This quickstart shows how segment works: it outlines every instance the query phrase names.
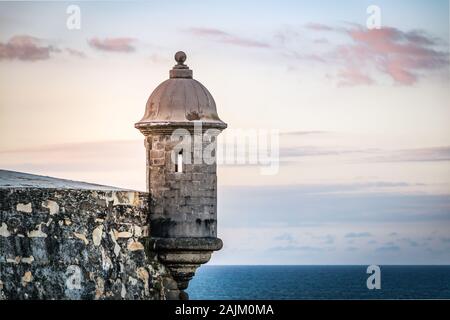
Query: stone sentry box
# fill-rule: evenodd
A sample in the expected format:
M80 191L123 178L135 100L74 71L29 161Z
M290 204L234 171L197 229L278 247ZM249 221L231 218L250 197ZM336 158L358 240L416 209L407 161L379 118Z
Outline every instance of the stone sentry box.
M214 100L206 88L192 77L192 71L184 63L186 56L182 51L174 55L177 63L170 72L170 78L157 87L148 100L144 117L135 126L144 134L147 157L147 193L86 183L0 170L0 299L188 299L184 291L200 265L208 262L213 251L221 249L222 241L217 238L217 182L215 161L194 161L199 149L207 148L227 125L218 117ZM173 140L174 130L184 129L180 137L183 141L193 136L200 126L201 144L184 145ZM190 158L194 163L177 162ZM170 159L174 152L176 160Z
M147 164L147 189L150 199L149 203L151 232L150 247L157 253L159 258L168 268L183 294L198 266L209 261L212 252L221 249L223 243L217 236L217 188L216 161L202 161L202 150L214 144L218 134L228 126L218 116L214 99L206 88L199 82L193 79L192 72L184 63L186 59L185 53L180 51L175 54L176 64L170 72L170 78L159 85L148 99L144 116L135 126L145 137ZM184 130L174 136L175 130ZM198 142L198 135L202 140Z

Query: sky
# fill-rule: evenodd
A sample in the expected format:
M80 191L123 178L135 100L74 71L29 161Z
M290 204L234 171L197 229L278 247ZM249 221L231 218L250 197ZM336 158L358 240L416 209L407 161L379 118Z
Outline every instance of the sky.
M450 264L450 127L449 2L440 0L346 1L168 1L0 2L0 168L140 190L145 190L145 156L142 134L133 126L144 114L145 103L154 88L167 78L176 51L183 50L196 79L203 83L214 96L220 117L230 126L222 135L222 145L238 130L279 132L279 167L275 175L262 174L261 165L220 163L218 170L218 231L225 247L213 255L210 264ZM69 4L80 8L80 29L67 28ZM380 29L369 29L367 8L372 5L379 7Z

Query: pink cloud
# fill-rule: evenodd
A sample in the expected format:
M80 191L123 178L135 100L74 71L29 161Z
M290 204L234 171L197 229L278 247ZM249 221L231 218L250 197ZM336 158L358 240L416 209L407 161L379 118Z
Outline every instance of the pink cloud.
M309 23L305 25L306 28L311 30L320 31L331 31L335 30L331 27L323 24L317 23Z
M409 56L427 57L432 56L437 53L431 49L427 48L423 38L411 37L408 33L404 33L394 28L371 29L360 29L347 30L348 35L352 38L357 45L364 45L374 53L381 54L401 54Z
M267 43L254 40L234 35L218 29L210 28L191 28L186 31L196 36L207 37L220 42L238 46L249 47L268 48L272 46Z
M368 76L362 73L356 68L347 67L347 68L343 70L338 73L338 74L339 79L340 77L339 86L346 86L365 85L369 85L373 84L374 81Z
M409 32L405 34L405 36L408 40L417 44L428 45L434 45L437 43L436 39L430 37L422 31L418 30L414 30Z
M433 71L447 67L449 63L449 53L439 48L440 41L423 31L415 30L409 32L390 27L384 27L380 29L368 29L356 24L351 24L345 28L335 28L315 23L310 23L306 27L313 31L332 31L338 34L347 36L351 42L336 46L330 51L320 54L330 66L336 66L338 70L336 75L339 80L339 85L370 85L375 83L374 78L376 74L386 75L392 79L394 83L408 86L414 84L427 74ZM302 53L302 57L307 57L307 53Z
M448 53L434 49L435 41L424 33L420 33L416 31L410 32L404 32L395 28L367 29L360 27L346 30L346 32L354 42L352 44L341 47L339 50L340 53L346 52L344 56L347 61L352 61L352 64L358 64L361 69L364 70L371 65L381 72L388 75L397 83L403 85L411 85L417 82L422 72L438 69L448 65ZM344 68L349 68L348 63Z
M195 35L200 36L229 36L229 34L223 31L218 29L208 28L191 28L187 31Z
M58 52L59 50L50 45L46 45L42 43L43 41L37 38L31 36L25 35L17 35L10 38L8 42L4 43L0 43L0 59L7 59L11 60L16 59L24 61L30 61L45 60L50 58L50 52Z
M393 80L404 85L410 85L414 84L417 80L417 76L412 73L408 70L407 62L400 59L398 60L392 59L386 61L382 66L387 74L393 78Z
M124 52L126 53L135 51L135 47L133 45L136 39L125 37L119 38L104 38L106 39L93 38L88 40L88 44L92 47L98 50L104 51L117 52Z

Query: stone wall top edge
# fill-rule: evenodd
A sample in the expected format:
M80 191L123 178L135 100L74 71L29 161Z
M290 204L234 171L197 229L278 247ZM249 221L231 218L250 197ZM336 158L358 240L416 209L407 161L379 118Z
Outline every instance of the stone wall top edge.
M92 188L54 188L50 187L18 186L0 186L0 190L23 191L45 191L50 192L65 191L88 192L102 192L125 193L135 193L146 196L149 192L127 189L118 189L96 188L98 189Z

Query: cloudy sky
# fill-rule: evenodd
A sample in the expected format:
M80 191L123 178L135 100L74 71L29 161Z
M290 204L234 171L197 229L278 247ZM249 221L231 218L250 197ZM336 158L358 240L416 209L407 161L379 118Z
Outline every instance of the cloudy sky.
M450 168L449 1L346 1L243 1L65 2L0 2L0 168L136 189L145 191L145 157L142 136L133 126L143 115L145 103L152 90L167 77L176 51L183 50L188 54L187 64L194 70L194 76L208 88L216 100L220 117L229 124L229 132L239 129L280 131L280 167L276 175L263 175L257 165L220 165L219 170L219 236L225 241L224 249L213 256L214 264L450 264ZM77 4L81 11L81 29L67 29L68 4ZM369 30L366 26L370 4L380 7L381 28Z

